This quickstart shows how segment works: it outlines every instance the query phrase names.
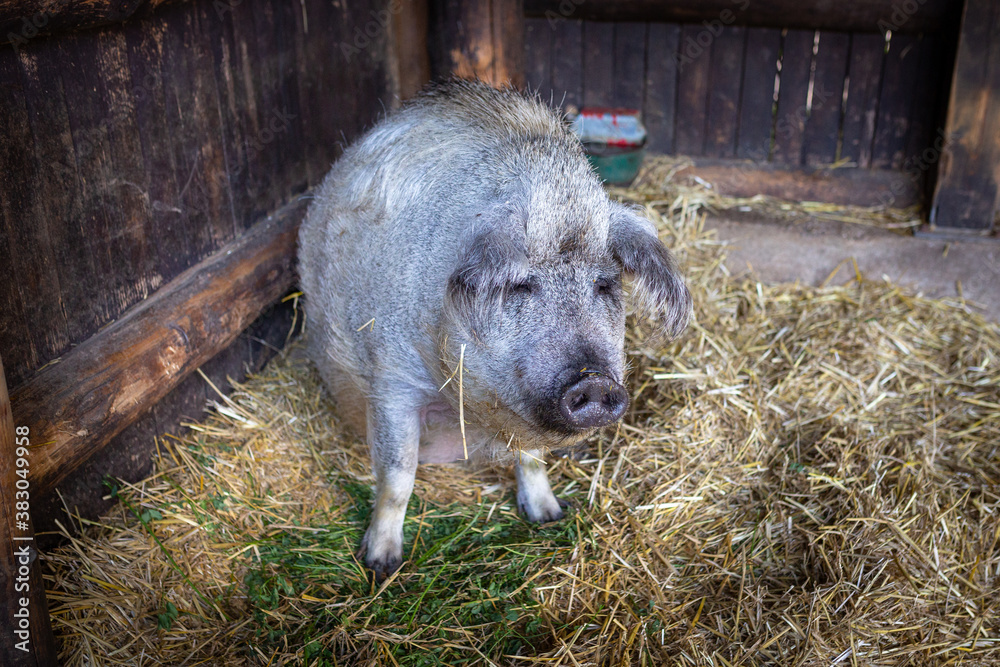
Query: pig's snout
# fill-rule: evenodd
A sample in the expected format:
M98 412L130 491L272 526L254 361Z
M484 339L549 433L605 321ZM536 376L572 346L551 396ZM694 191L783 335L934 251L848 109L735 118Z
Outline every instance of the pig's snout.
M628 395L624 387L607 376L596 374L587 376L566 388L559 402L559 412L569 427L575 430L586 430L613 423L622 417L628 405Z

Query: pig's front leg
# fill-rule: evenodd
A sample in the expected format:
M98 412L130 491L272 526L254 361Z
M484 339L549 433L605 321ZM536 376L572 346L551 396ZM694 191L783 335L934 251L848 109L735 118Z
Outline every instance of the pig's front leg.
M398 400L399 396L391 398L373 398L369 405L367 434L376 482L376 493L372 517L358 553L380 581L398 569L402 563L403 526L407 505L413 489L419 449L419 411Z
M531 522L542 523L560 520L564 515L561 505L553 493L548 480L541 450L528 450L520 453L515 469L517 484L517 498L518 506L523 516Z

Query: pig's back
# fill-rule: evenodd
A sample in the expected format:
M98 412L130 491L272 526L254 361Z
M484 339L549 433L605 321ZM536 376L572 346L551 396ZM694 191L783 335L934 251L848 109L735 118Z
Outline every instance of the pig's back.
M376 126L343 154L317 191L300 233L300 275L307 302L314 361L337 365L349 374L361 376L360 389L367 390L365 377L373 366L394 363L412 375L419 371L421 347L432 343L427 334L436 330L448 277L456 266L465 226L524 171L526 156L580 149L564 124L545 106L514 91L499 91L477 83L453 81L430 89ZM433 385L430 377L416 379Z

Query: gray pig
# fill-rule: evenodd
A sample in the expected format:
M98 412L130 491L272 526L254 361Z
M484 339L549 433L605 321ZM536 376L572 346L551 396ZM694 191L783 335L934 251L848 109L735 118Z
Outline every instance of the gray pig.
M419 462L451 461L472 455L515 466L519 510L532 523L560 520L564 513L549 484L542 459L546 449L574 444L621 418L629 402L625 387L623 273L632 274L631 297L639 310L658 319L667 334L676 335L685 327L691 307L690 294L652 224L626 207L610 200L566 124L545 105L512 89L498 90L479 82L454 80L432 86L349 147L318 189L299 234L299 268L308 317L309 354L336 399L341 414L366 434L377 482L373 514L359 553L380 579L401 566L404 515Z

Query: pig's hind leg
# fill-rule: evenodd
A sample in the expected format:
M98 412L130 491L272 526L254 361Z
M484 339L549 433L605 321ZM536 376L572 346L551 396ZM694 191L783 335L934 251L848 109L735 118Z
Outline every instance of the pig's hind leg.
M367 423L367 434L376 482L376 495L370 523L363 540L359 554L367 567L374 571L380 581L399 568L402 563L403 524L407 505L413 490L419 450L419 408L410 407L411 401L396 392L377 393L370 399Z
M556 521L564 518L564 512L550 485L541 452L537 450L520 451L515 468L515 473L517 484L517 501L519 509L524 517L531 522L542 523Z

